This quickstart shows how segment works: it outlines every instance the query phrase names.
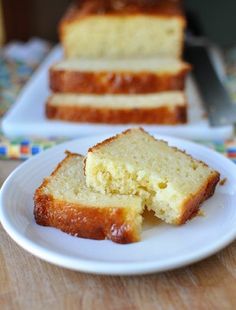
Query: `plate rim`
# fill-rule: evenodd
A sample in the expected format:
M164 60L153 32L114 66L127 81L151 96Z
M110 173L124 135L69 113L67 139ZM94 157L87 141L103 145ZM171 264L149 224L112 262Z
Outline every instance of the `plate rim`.
M231 243L236 237L236 226L231 228L220 240L211 245L206 246L199 251L199 249L178 259L170 259L162 266L158 261L138 262L127 262L123 263L113 262L104 262L96 260L83 259L76 257L72 257L65 254L56 253L55 251L46 249L28 238L18 231L4 213L4 200L7 195L7 192L9 185L22 168L23 170L25 166L33 164L34 161L38 161L41 157L48 156L48 154L57 152L59 153L71 146L75 145L84 140L96 139L97 141L111 136L111 134L104 134L80 138L61 143L49 149L38 154L19 165L8 177L3 184L0 190L0 220L4 229L14 241L26 251L43 260L58 266L73 270L95 274L112 275L139 275L170 270L188 265L203 259L219 251ZM187 144L190 148L195 147L203 151L210 153L214 153L214 156L229 163L236 169L235 164L221 154L202 145L187 140L165 135L160 135L155 132L151 132L154 136L172 143L173 142L179 144ZM55 160L55 165L58 163Z

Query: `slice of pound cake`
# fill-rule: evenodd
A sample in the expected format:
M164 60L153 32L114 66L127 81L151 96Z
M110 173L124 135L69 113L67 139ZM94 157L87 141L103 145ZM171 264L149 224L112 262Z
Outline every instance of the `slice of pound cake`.
M99 193L95 193L86 187L83 169L83 157L77 154L68 153L66 158L61 162L50 176L44 180L42 184L36 191L34 197L34 204L35 202L34 213L35 219L38 224L58 228L65 232L75 236L94 239L110 239L115 242L122 243L128 243L138 241L140 237L142 218L141 214L143 209L141 199L138 197L115 195L104 195Z
M174 58L163 58L127 59L70 59L64 60L54 65L50 69L50 86L52 91L61 93L108 94L140 94L174 90L184 90L186 74L190 71L190 65Z
M105 123L110 124L127 124L131 123L142 124L175 124L186 123L187 119L187 100L184 93L180 91L172 91L152 94L138 95L99 95L71 94L57 93L49 97L46 106L46 116L50 119L58 119L67 121L80 122Z
M106 140L89 149L86 159L85 171L87 185L97 191L104 193L135 195L140 196L144 201L148 209L153 210L157 216L168 223L175 224L183 224L197 212L201 203L211 196L212 196L220 177L219 173L208 166L204 163L193 158L184 152L174 147L170 147L166 142L156 139L141 129L130 129L116 136Z

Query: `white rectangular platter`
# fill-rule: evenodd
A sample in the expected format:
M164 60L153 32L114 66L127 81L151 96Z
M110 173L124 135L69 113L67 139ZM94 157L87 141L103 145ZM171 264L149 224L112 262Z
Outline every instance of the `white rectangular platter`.
M36 136L43 137L64 137L71 138L104 133L117 132L131 127L135 125L115 125L79 123L71 123L60 121L55 121L49 120L45 117L44 110L46 100L50 93L48 82L48 69L54 63L62 59L63 55L61 47L57 45L34 74L22 91L19 97L5 117L2 122L2 129L6 136L11 137L17 137L21 136L28 137L32 137ZM233 126L215 127L210 127L208 120L205 115L200 96L192 77L190 77L187 82L186 86L189 103L188 123L186 125L170 126L166 126L146 125L142 126L147 130L156 132L160 134L170 135L192 139L200 139L204 140L211 139L225 139L230 138L233 134Z

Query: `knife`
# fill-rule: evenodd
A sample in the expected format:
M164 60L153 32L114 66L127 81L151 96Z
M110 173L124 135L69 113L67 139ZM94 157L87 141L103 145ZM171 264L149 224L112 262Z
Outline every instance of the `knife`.
M225 125L236 124L236 103L232 102L229 94L226 89L222 79L217 72L209 55L209 47L211 46L207 40L201 23L196 13L192 11L187 11L186 15L188 27L186 32L185 41L185 58L193 65L193 75L195 79L207 113L210 125L215 126L221 126Z
M202 41L198 39L198 44L191 44L191 40L186 44L185 57L188 62L193 65L193 75L195 79L204 103L208 116L209 121L212 126L222 126L232 124L236 124L236 103L233 103L228 92L226 90L213 65L208 52L207 44Z

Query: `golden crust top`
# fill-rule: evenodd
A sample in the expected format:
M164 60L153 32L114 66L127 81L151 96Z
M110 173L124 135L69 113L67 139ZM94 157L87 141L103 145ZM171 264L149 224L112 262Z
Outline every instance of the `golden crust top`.
M88 149L88 153L91 152L93 152L102 147L103 147L108 144L129 133L133 131L133 130L135 130L130 128L122 132L108 138L100 142L99 142L93 146ZM137 129L138 129L147 134L149 134L141 127L137 127Z
M167 16L183 16L182 1L180 0L118 0L78 0L75 5L70 8L67 13L64 19L69 20L76 18L85 17L89 15L122 15L143 14L147 14Z

